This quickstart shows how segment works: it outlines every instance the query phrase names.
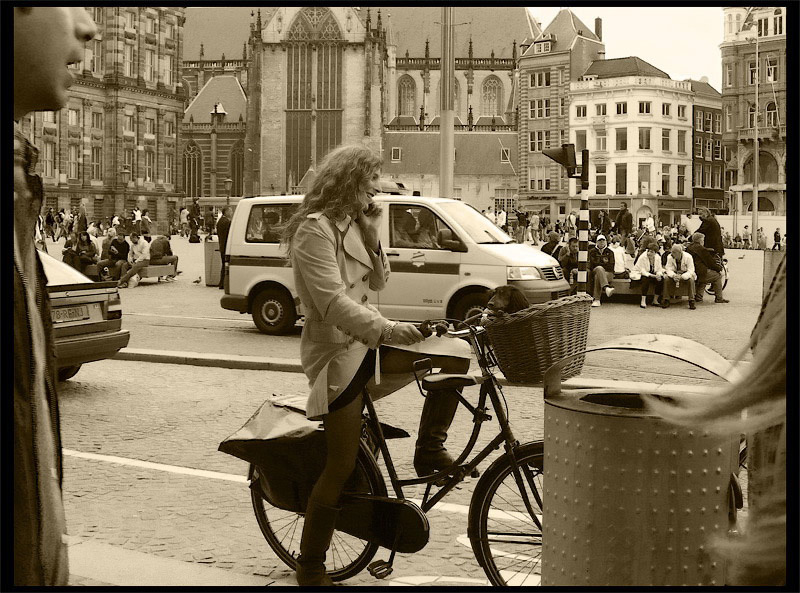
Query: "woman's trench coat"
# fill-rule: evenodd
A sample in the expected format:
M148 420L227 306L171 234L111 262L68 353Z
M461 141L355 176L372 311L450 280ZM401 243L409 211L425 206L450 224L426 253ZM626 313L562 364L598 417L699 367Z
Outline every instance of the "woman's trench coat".
M336 223L320 212L310 214L299 226L293 238L291 259L296 289L304 309L305 323L301 338L301 364L309 380L311 390L306 408L307 417L315 421L328 412L328 406L350 383L369 348L377 349L381 342L383 329L387 321L368 301L368 290L379 291L386 285L390 271L388 260L382 249L377 254L366 248L359 225L349 217ZM401 388L414 380L413 372L397 374L381 374L379 385L372 378L367 386L372 399L378 399ZM469 358L469 347L460 340L447 340L453 344L456 355Z

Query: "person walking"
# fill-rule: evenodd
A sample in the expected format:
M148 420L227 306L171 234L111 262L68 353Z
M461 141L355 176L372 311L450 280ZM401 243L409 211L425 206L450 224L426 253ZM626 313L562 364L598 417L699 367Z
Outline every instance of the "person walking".
M541 237L540 232L541 222L540 215L535 211L530 218L530 232L533 244L538 245Z
M627 203L622 202L615 221L615 232L621 235L621 243L624 247L627 243L627 237L631 234L633 221L631 212L627 209Z
M766 239L766 235L763 229L763 227L759 227L757 234L757 245L759 250L766 250L767 248Z
M21 129L20 120L32 111L56 111L66 106L72 75L67 66L84 60L84 45L96 36L97 28L84 7L16 6L13 10L14 65L13 70L14 147L13 302L14 317L13 332L13 472L13 584L18 587L67 586L69 574L65 516L62 495L62 461L56 371L50 300L46 288L47 280L33 244L34 224L43 199L42 180L34 171L38 154Z
M226 258L226 249L231 221L232 207L230 206L225 206L222 211L222 215L216 225L217 230L219 251L221 259L220 278L218 288L220 289L224 289L225 268Z
M742 236L743 241L744 245L744 249L751 249L751 233L748 225L745 225Z
M188 208L182 207L179 214L180 224L180 237L189 237L189 213Z
M361 434L362 392L367 385L373 398L383 397L414 380L413 362L427 357L445 372L465 372L469 366L469 347L461 340L445 340L453 356L426 354L422 335L414 325L387 320L368 301L368 290L381 291L389 280L390 266L379 239L383 212L371 199L379 190L381 159L363 144L335 148L322 161L302 203L282 229L282 240L292 265L296 289L307 316L300 340L301 364L312 388L305 411L310 420L322 419L327 448L326 464L308 499L295 578L300 586L333 586L324 564L340 508L339 500L344 484L354 469ZM448 467L453 463L444 445L458 402L458 390L452 389L425 398L414 457L415 470L423 476Z
M781 235L780 230L781 229L777 228L776 229L773 236L773 241L774 241L773 245L772 250L776 250L780 251L781 245Z

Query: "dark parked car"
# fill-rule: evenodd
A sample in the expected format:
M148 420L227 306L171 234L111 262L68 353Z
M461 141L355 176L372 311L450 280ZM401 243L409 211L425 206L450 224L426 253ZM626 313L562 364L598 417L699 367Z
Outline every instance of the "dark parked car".
M129 331L121 329L122 309L120 296L115 282L94 282L70 266L41 251L37 251L48 280L47 289L51 300L52 314L59 380L66 381L78 372L82 364L112 357L129 342Z

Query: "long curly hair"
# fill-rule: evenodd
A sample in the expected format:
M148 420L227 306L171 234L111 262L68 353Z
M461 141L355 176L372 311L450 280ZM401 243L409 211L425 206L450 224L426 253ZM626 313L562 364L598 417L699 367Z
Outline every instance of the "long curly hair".
M280 225L281 242L285 247L287 255L291 255L292 241L297 229L309 213L322 212L332 220L340 220L349 215L354 218L358 215L359 203L357 198L361 185L370 180L383 164L381 158L366 146L353 144L340 146L328 153L321 162L309 190L300 206L284 225Z

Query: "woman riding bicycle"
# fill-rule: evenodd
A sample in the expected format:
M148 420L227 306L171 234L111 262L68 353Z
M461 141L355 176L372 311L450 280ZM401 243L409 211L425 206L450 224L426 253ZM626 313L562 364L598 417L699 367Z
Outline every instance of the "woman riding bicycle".
M305 310L305 324L301 338L301 362L311 388L306 412L309 419L322 419L326 437L327 456L325 468L309 496L296 574L299 586L332 586L323 564L337 518L342 490L355 465L360 440L364 387L368 387L373 400L386 395L413 381L413 362L430 357L433 366L450 373L465 373L469 367L470 348L460 340L449 340L444 354L425 354L424 337L414 325L386 320L368 301L368 290L381 290L389 279L390 266L378 238L383 211L371 199L378 191L381 159L363 145L337 147L325 157L302 204L282 229L282 239L291 260L296 288ZM421 476L448 467L453 461L443 446L459 400L456 389L425 397L413 464Z

